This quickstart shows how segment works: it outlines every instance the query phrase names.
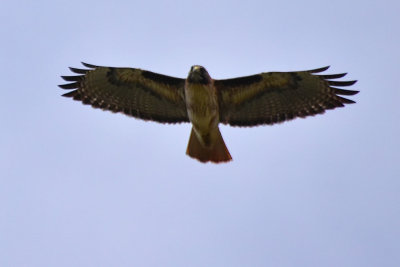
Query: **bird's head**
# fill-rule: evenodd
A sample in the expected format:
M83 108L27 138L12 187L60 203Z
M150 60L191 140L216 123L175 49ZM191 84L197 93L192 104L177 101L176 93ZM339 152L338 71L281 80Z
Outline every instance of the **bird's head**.
M195 65L191 67L191 68L187 78L188 82L193 83L208 84L211 82L211 78L206 69L203 67L199 65Z

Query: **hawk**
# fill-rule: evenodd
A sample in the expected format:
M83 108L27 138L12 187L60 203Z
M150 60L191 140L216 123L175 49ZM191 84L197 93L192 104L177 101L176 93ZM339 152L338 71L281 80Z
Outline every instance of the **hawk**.
M93 107L114 112L120 112L136 118L164 123L174 123L191 122L192 128L186 154L202 162L212 162L216 163L232 161L232 158L219 131L219 123L227 124L233 126L246 126L269 125L297 118L321 114L328 110L356 102L341 96L348 96L355 95L358 91L341 89L336 87L344 87L353 85L356 81L339 81L335 79L344 77L347 73L333 74L319 74L327 70L330 66L311 70L294 72L267 72L248 76L229 79L212 79L204 67L197 65L192 66L186 79L177 78L135 68L118 68L92 65L82 62L86 69L70 68L72 72L78 74L74 76L60 76L69 83L58 86L71 91L62 95L80 101Z

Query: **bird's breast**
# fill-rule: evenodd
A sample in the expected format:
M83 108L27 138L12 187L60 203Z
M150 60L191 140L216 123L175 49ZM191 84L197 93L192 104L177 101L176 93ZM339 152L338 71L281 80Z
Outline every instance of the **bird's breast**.
M196 132L203 133L208 133L212 129L218 126L219 120L219 116L218 101L216 91L212 83L208 84L186 83L185 90L185 97L188 114L189 118L192 123L194 127Z

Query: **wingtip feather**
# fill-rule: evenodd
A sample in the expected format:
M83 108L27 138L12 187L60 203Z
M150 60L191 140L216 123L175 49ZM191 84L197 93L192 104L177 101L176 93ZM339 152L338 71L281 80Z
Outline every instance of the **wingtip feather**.
M73 90L75 91L71 91L67 93L61 95L61 96L66 97L74 97L76 95L77 91L78 90Z
M335 94L342 95L350 95L348 96L354 95L360 92L356 90L348 90L332 87L331 87L334 91Z
M356 83L357 81L355 80L351 80L353 81L327 81L329 85L334 86L350 86Z
M58 86L63 89L74 89L79 87L79 83L75 82L76 83L71 83L59 85Z
M342 102L340 103L347 104L352 104L356 103L355 101L345 98L339 96L335 96Z
M83 62L80 63L86 67L95 69L94 68L100 67L92 64L91 64Z
M90 70L81 69L70 67L69 68L70 70L75 73L80 74L85 74Z
M79 76L62 76L60 77L66 81L75 82L82 80L83 76L81 75L77 75Z
M347 75L347 73L342 73L338 74L334 74L320 75L315 75L323 79L336 79L341 78Z
M331 67L329 65L327 66L315 69L310 70L306 71L312 73L317 73L325 71Z

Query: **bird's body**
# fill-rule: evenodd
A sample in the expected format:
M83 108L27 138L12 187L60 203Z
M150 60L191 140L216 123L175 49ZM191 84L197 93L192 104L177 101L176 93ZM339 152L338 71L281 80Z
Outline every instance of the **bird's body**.
M192 66L185 84L185 97L187 110L189 119L192 124L192 130L187 150L187 154L202 161L207 161L209 160L217 162L231 160L231 157L226 147L219 130L219 117L218 96L213 81L205 69L201 66Z
M204 67L196 65L192 67L186 79L182 79L133 68L118 68L97 66L83 63L88 69L69 68L80 76L62 76L64 80L72 82L59 86L64 89L75 89L63 95L90 105L96 108L120 112L137 118L165 123L172 123L189 122L193 125L187 149L188 155L202 162L226 162L232 159L219 130L219 123L228 124L234 126L253 126L265 124L272 124L300 117L324 113L325 110L343 106L355 102L338 95L355 95L358 91L340 89L335 86L350 86L357 81L335 81L347 74L315 75L324 71L329 67L299 72L270 72L224 80L218 80L212 79Z
M219 116L218 101L216 91L214 87L211 78L208 83L202 83L194 81L187 81L185 85L185 97L187 110L189 119L192 124L195 131L205 146L210 145L206 138L202 139L203 135L205 137L209 132L218 127L219 121Z

